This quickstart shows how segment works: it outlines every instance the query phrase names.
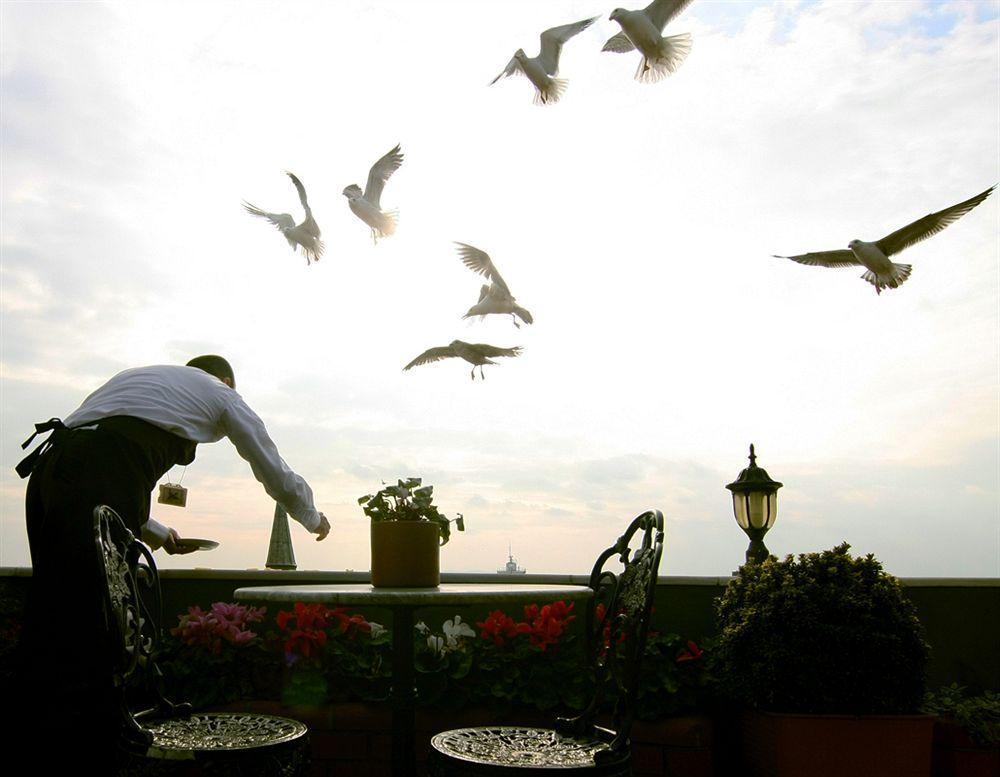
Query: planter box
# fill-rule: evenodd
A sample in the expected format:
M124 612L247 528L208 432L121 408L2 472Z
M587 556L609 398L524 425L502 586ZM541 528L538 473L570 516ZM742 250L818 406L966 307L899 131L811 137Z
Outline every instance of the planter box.
M699 715L689 715L669 718L657 721L636 721L633 725L630 737L632 746L634 777L714 777L717 771L715 725L710 717Z
M745 766L755 777L859 777L930 777L934 717L922 715L884 716L815 715L745 712L740 719L741 747Z
M996 746L990 747L978 745L970 740L965 730L949 718L940 718L935 721L933 740L933 777L1000 777L1000 747Z

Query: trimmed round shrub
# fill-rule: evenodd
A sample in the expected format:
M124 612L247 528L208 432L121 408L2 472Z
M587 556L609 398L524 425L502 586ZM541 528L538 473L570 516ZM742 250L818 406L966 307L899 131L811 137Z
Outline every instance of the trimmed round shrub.
M713 657L721 691L730 698L750 707L779 712L839 714L900 714L917 712L923 697L929 648L914 608L899 584L872 555L854 559L846 542L831 550L744 565L717 603L720 637Z

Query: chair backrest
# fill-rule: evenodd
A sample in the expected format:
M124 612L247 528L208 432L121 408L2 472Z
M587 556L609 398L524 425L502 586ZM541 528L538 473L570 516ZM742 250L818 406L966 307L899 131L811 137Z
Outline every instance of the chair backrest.
M123 732L127 740L141 746L149 743L151 736L135 721L164 707L155 658L159 641L160 607L160 590L157 570L149 549L135 537L118 514L109 507L100 504L92 513L98 572L104 597L103 616L113 654L111 662L114 684L120 696ZM156 707L137 713L132 712L128 706L127 689L137 687L157 698Z
M142 664L151 659L155 652L158 634L160 595L158 575L151 553L131 532L117 513L109 507L101 505L95 508L93 515L95 541L97 546L98 570L103 582L105 627L110 631L114 653L115 685L126 685Z
M659 511L648 511L635 518L617 542L598 557L588 583L595 593L587 611L586 625L589 666L595 690L591 703L581 715L563 722L562 729L578 734L593 734L595 718L605 704L613 698L613 738L608 748L614 755L626 751L639 687L641 662L644 653L663 543L663 517Z

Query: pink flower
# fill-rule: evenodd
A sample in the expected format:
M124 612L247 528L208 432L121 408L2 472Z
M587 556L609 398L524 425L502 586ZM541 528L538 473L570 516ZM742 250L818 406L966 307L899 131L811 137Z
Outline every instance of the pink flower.
M187 614L179 616L179 624L170 631L189 646L201 646L209 648L215 654L220 654L223 641L236 645L245 645L258 635L244 626L248 623L262 621L266 608L255 608L242 605L215 602L207 613L198 606L189 607Z

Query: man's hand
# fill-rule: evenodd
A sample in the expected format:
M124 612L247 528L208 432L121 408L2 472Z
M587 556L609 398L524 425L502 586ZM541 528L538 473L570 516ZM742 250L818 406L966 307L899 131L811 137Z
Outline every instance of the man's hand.
M330 531L331 527L329 521L322 512L319 513L320 521L320 525L314 533L316 534L316 541L321 541L326 538Z
M170 555L181 555L193 552L198 549L193 546L186 546L178 544L181 539L178 534L174 529L169 529L169 535L165 540L162 547Z

